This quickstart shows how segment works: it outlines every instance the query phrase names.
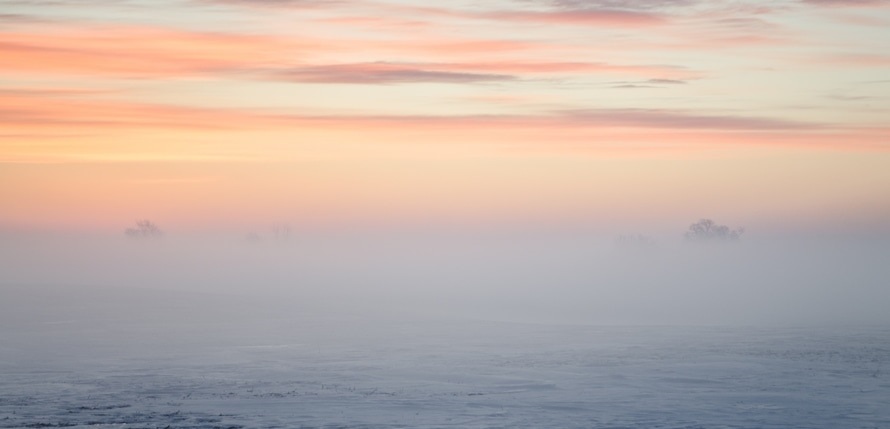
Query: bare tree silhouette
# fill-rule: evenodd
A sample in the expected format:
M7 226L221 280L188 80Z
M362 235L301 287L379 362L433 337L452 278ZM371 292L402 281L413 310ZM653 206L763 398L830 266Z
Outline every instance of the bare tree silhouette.
M161 237L163 233L156 224L146 219L137 221L135 228L126 228L125 233L128 237L136 239L141 238L154 238Z
M272 226L272 235L275 240L282 241L288 240L290 238L291 232L290 226L286 224L276 224Z
M692 242L723 242L738 241L744 232L744 228L732 229L725 225L720 225L710 219L702 219L690 226L688 231L684 235L686 240Z

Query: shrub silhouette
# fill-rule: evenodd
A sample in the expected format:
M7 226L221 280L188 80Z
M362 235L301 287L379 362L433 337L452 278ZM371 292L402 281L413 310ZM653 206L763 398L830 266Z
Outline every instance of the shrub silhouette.
M738 241L744 232L744 228L732 229L725 225L720 225L710 219L702 219L690 226L688 231L684 235L686 240L692 242L725 242Z
M125 229L125 234L131 238L156 238L162 236L163 233L156 224L148 220L140 220L136 222L136 228L129 228Z

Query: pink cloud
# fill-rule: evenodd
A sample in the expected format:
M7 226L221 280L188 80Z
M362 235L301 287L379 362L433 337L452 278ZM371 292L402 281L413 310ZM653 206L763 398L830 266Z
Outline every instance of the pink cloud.
M545 75L589 74L593 73L619 76L630 75L649 77L651 83L682 83L674 78L693 78L695 74L680 67L645 65L617 65L602 63L562 62L504 62L428 63L402 63L384 62L341 64L295 67L279 71L272 69L269 74L272 78L313 83L348 83L373 84L431 82L454 83L463 83L509 81L518 78Z
M141 78L160 78L214 74L279 68L283 69L325 67L344 73L359 66L307 65L314 57L361 52L374 52L381 56L413 56L443 58L461 58L498 52L503 53L554 50L559 48L548 44L517 40L474 39L461 37L443 38L372 40L326 39L307 37L285 37L215 32L195 32L155 27L88 26L65 25L61 26L34 26L14 31L0 31L0 57L4 65L0 73L37 73L46 74L115 76ZM500 76L472 76L470 71L450 70L427 70L412 66L402 78L425 77L434 80L456 81L495 80L507 78ZM386 74L396 75L395 66L365 65L366 69L376 67L377 80L388 81ZM321 76L309 76L309 80L322 81Z
M483 13L477 16L498 20L506 20L546 24L564 24L590 26L615 26L619 27L655 25L667 22L662 16L653 13L617 10L592 10L580 9L578 10L534 11L500 11Z
M890 1L886 0L800 0L802 3L811 5L820 6L845 7L860 7L883 6L890 6Z
M840 54L823 57L819 62L824 63L842 66L869 67L890 67L890 55L878 54L864 54L852 53L850 54Z
M274 73L275 76L279 76L286 80L315 83L344 83L367 84L407 83L431 82L448 83L463 83L504 81L514 79L514 76L499 74L491 74L460 72L450 71L422 65L413 65L377 62L379 63L367 63L315 66L296 68Z
M553 111L532 115L472 115L442 116L420 115L314 115L274 114L238 109L227 109L85 99L79 99L76 93L69 96L26 91L5 93L0 122L7 125L111 127L118 126L132 127L209 128L221 129L236 128L260 128L270 126L286 127L301 124L335 125L346 123L376 127L438 127L499 128L516 126L542 128L557 127L570 129L595 128L681 129L700 130L751 131L818 131L836 129L833 125L734 115L708 115L680 110L656 109L593 109Z
M557 74L590 73L613 74L622 75L627 74L668 79L672 78L683 79L698 77L697 73L679 66L657 65L636 65L614 64L599 62L571 62L517 61L504 61L498 62L445 63L439 65L449 70L469 70L499 73L524 74Z
M594 151L603 149L716 147L722 145L819 147L849 150L889 150L890 129L883 127L851 127L750 116L705 114L683 110L611 109L565 110L522 115L474 115L452 116L404 115L335 115L279 114L239 109L206 108L84 99L73 94L65 96L22 92L17 94L5 94L0 109L0 125L6 130L0 141L16 143L25 135L31 141L41 141L46 138L63 145L65 135L131 135L142 130L165 132L180 130L196 130L208 133L259 130L276 130L291 133L320 132L385 141L403 141L421 145L427 142L463 142L467 144L496 144L556 147L564 145L586 147ZM4 158L16 157L14 146L8 146Z

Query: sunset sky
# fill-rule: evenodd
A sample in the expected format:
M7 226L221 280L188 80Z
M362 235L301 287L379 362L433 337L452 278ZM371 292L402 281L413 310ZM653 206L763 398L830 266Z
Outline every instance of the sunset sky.
M96 231L118 233L138 219L149 218L169 232L222 231L243 234L284 222L295 228L464 225L519 227L553 225L598 229L608 233L678 233L701 216L753 231L890 229L890 0L725 1L721 0L508 0L425 2L417 0L106 0L72 1L0 0L0 231Z

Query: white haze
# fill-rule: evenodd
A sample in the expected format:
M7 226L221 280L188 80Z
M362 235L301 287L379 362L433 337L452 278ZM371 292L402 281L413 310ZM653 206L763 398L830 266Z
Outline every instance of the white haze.
M175 318L260 318L268 316L344 318L375 320L454 319L566 324L627 325L786 325L883 324L890 322L890 280L890 246L883 239L774 239L747 237L737 244L695 245L676 238L661 239L655 247L619 247L611 238L584 233L475 233L413 232L316 233L294 231L286 242L267 239L256 242L231 237L180 237L170 234L160 239L135 240L124 237L48 237L6 236L0 244L0 283L4 321L38 314L61 321L70 307L150 317L160 309L177 308Z

